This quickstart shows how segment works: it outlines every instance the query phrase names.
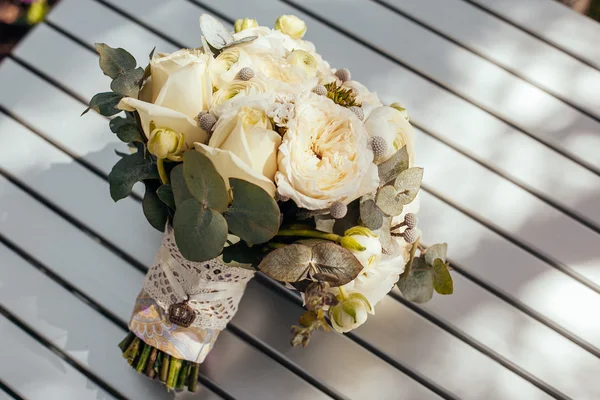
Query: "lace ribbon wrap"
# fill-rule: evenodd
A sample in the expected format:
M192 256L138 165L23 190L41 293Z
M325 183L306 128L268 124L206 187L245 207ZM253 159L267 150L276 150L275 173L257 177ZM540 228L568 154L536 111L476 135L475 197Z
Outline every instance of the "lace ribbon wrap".
M203 262L192 262L185 259L181 254L175 242L173 228L167 225L161 247L158 252L153 266L148 272L144 281L144 287L137 299L129 326L130 330L143 341L175 357L198 363L202 362L213 346L219 334L235 314L247 283L254 275L254 271L228 266L217 258ZM192 324L187 328L170 322L168 316L169 306L186 301L196 314Z

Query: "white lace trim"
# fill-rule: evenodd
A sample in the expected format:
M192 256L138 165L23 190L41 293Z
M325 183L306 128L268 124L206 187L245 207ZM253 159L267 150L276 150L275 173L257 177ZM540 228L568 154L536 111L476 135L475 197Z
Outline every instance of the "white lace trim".
M166 313L171 305L182 302L189 298L188 305L196 312L196 317L191 326L207 329L216 329L223 330L235 314L247 283L254 275L254 271L228 266L217 258L202 262L191 262L182 256L176 244L172 227L168 226L165 230L161 247L158 251L154 265L148 272L144 281L144 289Z

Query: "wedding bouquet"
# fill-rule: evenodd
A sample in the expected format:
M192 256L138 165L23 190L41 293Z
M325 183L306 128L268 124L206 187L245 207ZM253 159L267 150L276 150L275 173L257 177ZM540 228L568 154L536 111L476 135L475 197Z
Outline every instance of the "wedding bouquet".
M312 333L319 328L348 332L364 323L379 301L397 284L403 296L413 302L426 302L434 293L451 294L453 287L446 260L446 244L425 248L418 244L420 234L417 227L418 195L423 170L414 165L413 131L405 109L400 104L382 105L377 95L352 78L349 69L332 69L303 37L307 25L295 16L282 15L271 30L250 19L237 20L233 34L209 14L201 16L202 48L180 50L170 55L152 51L147 68L137 67L136 60L125 50L97 43L101 70L112 79L111 91L94 95L88 107L107 117L125 112L109 121L111 130L132 149L131 154L123 153L109 175L110 193L115 202L130 195L135 182L145 183L142 209L150 224L164 233L163 242L136 302L129 326L131 332L120 344L124 356L136 370L166 383L167 388L195 390L199 366L236 311L247 282L259 271L301 293L307 310L292 329L292 345L307 345Z

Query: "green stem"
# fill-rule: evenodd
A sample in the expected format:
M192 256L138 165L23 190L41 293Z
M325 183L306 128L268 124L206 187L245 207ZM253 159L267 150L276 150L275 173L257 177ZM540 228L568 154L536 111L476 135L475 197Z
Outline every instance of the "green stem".
M338 289L343 300L346 300L347 298L347 296L344 290L340 285L338 288Z
M186 361L182 361L182 367L179 374L176 385L175 386L176 389L183 389L184 386L187 380L190 368L190 362Z
M147 363L147 365L144 373L149 377L152 378L155 376L156 372L154 368L156 361L157 361L158 349L153 347Z
M145 371L146 363L151 352L152 347L144 343L143 345L143 349L140 357L137 363L136 370L136 371L141 372Z
M189 376L188 390L192 392L195 392L197 388L198 377L199 373L199 364L197 363L193 363Z
M166 385L168 389L174 388L177 382L177 380L182 364L182 360L172 357L171 359Z
M120 342L118 346L122 351L122 352L126 351L126 350L134 339L135 337L135 335L131 332L129 332L127 336Z
M307 237L323 239L341 243L343 238L342 236L330 233L322 232L310 229L283 229L278 232L275 236L281 236L288 237L292 236Z
M170 357L168 354L164 354L162 361L160 374L160 378L159 376L161 382L166 382L167 380L169 370L170 362Z
M286 245L282 243L271 242L268 242L267 244L266 242L266 246L271 249L279 249L277 248L285 247Z
M157 166L159 174L160 179L163 184L168 184L169 182L168 176L165 170L164 165L164 159L160 158L157 158Z
M123 354L123 357L127 359L128 363L131 365L136 357L138 353L140 342L141 342L139 338L135 337L131 344Z

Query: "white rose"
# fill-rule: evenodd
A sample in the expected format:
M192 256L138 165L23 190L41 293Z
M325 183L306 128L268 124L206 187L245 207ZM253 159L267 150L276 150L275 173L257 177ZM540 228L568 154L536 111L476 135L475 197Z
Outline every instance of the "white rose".
M357 95L356 97L356 101L361 104L364 114L365 121L370 115L373 110L383 105L379 99L377 93L369 91L364 85L357 81L350 80L343 83L343 86L354 89Z
M335 330L341 333L346 333L356 328L364 323L367 319L368 313L372 313L372 307L368 300L363 296L357 293L353 293L346 297L338 296L340 301L337 305L333 306L329 309L329 314L332 326Z
M246 103L248 98L255 98L263 94L265 98L274 98L272 91L264 81L255 77L248 81L235 80L223 84L220 89L213 94L213 100L211 109L211 113L218 117L230 110Z
M196 150L206 155L213 163L218 172L223 178L228 188L230 177L246 180L262 188L273 197L276 190L273 180L277 169L277 150L281 142L281 136L273 130L271 124L263 108L253 103L233 110L220 117L216 124L208 145L196 142Z
M137 111L140 117L142 128L148 139L150 135L150 122L154 121L157 128L168 128L184 135L184 140L188 148L192 148L194 142L205 142L209 136L197 124L196 117L200 111L206 110L210 107L212 94L212 84L207 69L210 57L196 50L190 50L184 49L171 54L155 53L151 61L151 82L143 89L140 97L147 101L131 98L123 98L119 104L119 108L128 111Z
M409 165L413 166L414 160L414 135L412 127L403 114L403 113L394 108L386 106L375 108L366 121L365 126L371 137L376 136L382 137L386 143L386 152L376 160L377 164L384 162L388 159L404 146L407 147L409 158Z
M374 191L379 186L378 169L373 162L373 154L368 145L368 136L363 124L354 113L346 108L337 105L327 98L313 93L309 93L296 101L295 116L286 123L288 128L279 150L278 161L279 170L275 176L279 194L294 200L298 206L312 210L329 208L334 201L348 203L364 194Z
M307 27L305 22L299 18L293 15L281 15L277 20L275 24L275 29L280 31L286 34L295 39L301 39L304 35L306 33Z

